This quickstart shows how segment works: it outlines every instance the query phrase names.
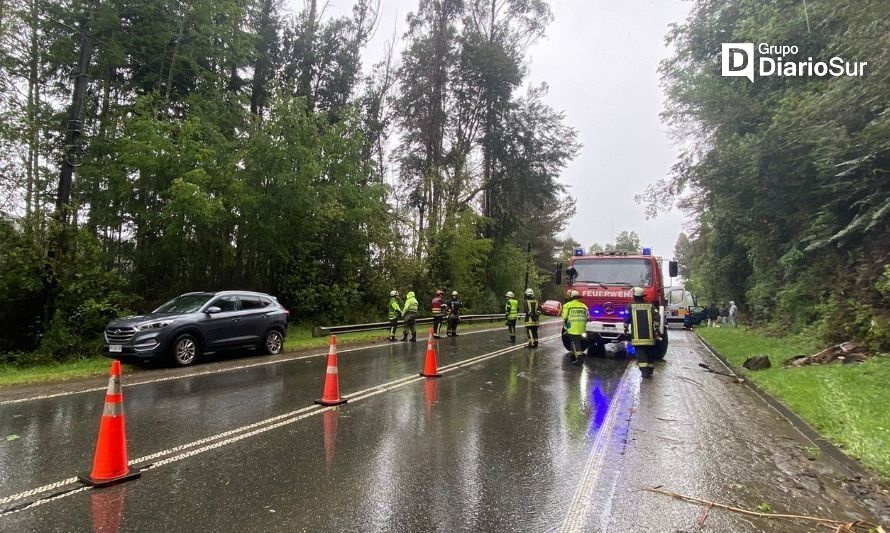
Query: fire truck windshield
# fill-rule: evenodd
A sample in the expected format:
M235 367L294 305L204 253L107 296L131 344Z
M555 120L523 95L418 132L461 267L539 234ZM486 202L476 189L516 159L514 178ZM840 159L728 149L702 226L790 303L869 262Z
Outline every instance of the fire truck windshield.
M589 260L575 260L572 265L577 272L574 282L598 283L606 285L618 285L650 287L653 279L651 262L644 259L616 258L597 258Z

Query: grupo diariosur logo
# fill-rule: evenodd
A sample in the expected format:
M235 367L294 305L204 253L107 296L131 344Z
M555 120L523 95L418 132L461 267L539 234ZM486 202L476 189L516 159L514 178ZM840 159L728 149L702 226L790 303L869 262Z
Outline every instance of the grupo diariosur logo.
M785 77L823 77L860 76L864 75L867 62L850 61L838 56L831 57L827 62L812 57L798 58L799 48L795 45L770 45L762 42L756 46L756 57L754 43L722 43L722 75L728 77L745 77L754 82L755 76L764 77L774 76Z

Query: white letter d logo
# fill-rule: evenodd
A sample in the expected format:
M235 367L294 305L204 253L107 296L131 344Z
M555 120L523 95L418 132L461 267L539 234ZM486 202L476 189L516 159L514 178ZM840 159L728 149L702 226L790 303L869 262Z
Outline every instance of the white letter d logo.
M754 43L722 43L722 75L728 77L747 77L752 83L754 80Z

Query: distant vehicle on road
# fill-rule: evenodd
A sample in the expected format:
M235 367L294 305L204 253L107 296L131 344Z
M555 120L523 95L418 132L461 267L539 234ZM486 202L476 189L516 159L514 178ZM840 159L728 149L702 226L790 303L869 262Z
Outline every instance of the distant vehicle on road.
M697 302L693 293L682 287L667 287L664 289L667 306L666 318L669 323L683 323L687 314L690 313L693 308L697 307ZM696 320L693 316L693 324Z
M562 303L556 300L546 300L541 306L541 312L546 315L555 316L560 316L562 311Z
M273 356L282 352L289 313L274 297L263 293L243 291L222 291L218 292L194 292L181 295L167 302L148 314L117 319L108 324L104 333L105 341L103 352L106 356L119 359L133 357L145 360L169 357L177 366L188 366L205 353L233 347L255 347Z

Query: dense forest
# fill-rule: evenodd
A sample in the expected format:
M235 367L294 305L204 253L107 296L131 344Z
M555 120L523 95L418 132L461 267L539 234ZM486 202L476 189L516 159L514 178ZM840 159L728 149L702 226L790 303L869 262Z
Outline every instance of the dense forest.
M390 289L427 294L436 287L459 290L471 310L489 311L506 289L521 290L528 269L533 287L540 288L563 244L557 237L574 205L556 178L579 149L576 132L566 125L563 115L542 102L548 88L525 83L527 49L543 36L552 15L544 0L420 0L380 65L361 65L362 51L378 28L379 1L355 0L351 17L325 17L323 3L307 0L299 13L285 12L277 0L0 0L0 349L7 361L29 357L56 359L95 352L98 335L108 318L148 308L185 291L236 288L266 291L289 307L294 321L342 322L381 317Z
M890 140L890 3L885 0L832 0L818 1L696 0L687 21L674 27L667 38L676 51L660 68L669 102L662 118L673 127L684 150L669 175L641 195L654 215L681 197L680 205L694 222L690 235L682 235L675 249L689 287L708 300L736 300L752 321L767 322L784 331L813 333L827 340L865 339L876 348L890 349ZM869 63L863 77L758 77L753 83L744 77L721 77L721 44L742 42L796 45L801 59L838 57Z

